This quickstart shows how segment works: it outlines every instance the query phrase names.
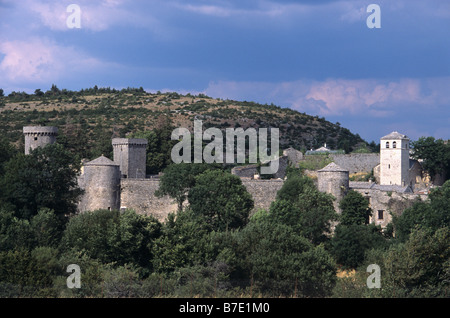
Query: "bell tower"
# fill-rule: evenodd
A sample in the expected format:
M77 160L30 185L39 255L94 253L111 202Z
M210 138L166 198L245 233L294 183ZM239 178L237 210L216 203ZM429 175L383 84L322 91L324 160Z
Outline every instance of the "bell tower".
M409 169L410 157L409 153L410 149L410 139L405 135L394 131L380 139L380 185L390 185L409 186Z

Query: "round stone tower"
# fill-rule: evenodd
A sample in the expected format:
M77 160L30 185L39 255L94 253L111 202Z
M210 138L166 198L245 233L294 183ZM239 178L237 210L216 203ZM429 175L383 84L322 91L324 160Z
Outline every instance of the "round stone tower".
M333 162L320 170L318 170L318 187L319 191L328 193L333 195L336 199L334 203L335 209L337 212L341 212L338 207L340 201L347 193L349 189L349 171L342 168Z
M44 126L23 126L23 131L25 138L25 154L28 155L32 149L33 150L39 147L43 147L49 144L53 144L56 140L56 138L58 131L58 127Z
M79 205L80 212L98 210L96 209L120 210L120 171L119 166L109 159L101 155L100 157L84 164L83 173L79 179L79 184L81 188L85 190L83 197Z

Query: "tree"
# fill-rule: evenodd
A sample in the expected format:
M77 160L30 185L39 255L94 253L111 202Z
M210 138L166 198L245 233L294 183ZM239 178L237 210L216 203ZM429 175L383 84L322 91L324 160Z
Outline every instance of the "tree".
M400 216L397 215L393 215L393 223L395 230L396 236L400 241L405 242L413 230L417 228L428 229L434 232L440 228L450 226L450 180L447 180L442 186L431 190L427 200L415 202L413 206L404 210Z
M240 178L227 172L219 170L210 170L198 175L195 179L195 185L189 190L188 197L189 204L194 214L202 217L211 228L211 230L220 231L235 229L243 227L247 223L250 212L254 205L253 199L247 191Z
M205 222L199 218L189 209L183 211L179 211L175 214L173 213L169 215L165 223L163 224L161 236L155 240L154 249L154 257L152 261L154 268L156 272L168 274L180 268L198 265L204 265L208 229Z
M14 211L18 217L29 219L31 216L36 215L41 208L48 208L54 211L58 215L62 216L76 212L77 203L82 191L78 186L77 179L77 174L80 168L80 161L68 151L58 144L53 144L34 149L28 156L20 153L7 162L4 167L5 172L2 178L0 178L0 201Z
M0 97L4 97L4 90L0 88Z
M157 174L162 171L172 163L171 156L171 151L173 146L176 142L171 140L171 133L172 127L170 122L167 122L168 126L164 126L163 127L161 123L161 128L156 128L150 131L138 132L130 134L130 138L143 138L147 139L146 160L146 166L148 174Z
M61 249L68 250L84 251L91 258L100 260L103 263L108 263L115 262L119 265L130 263L140 266L144 269L151 269L151 254L153 241L161 234L161 225L154 217L141 215L136 214L133 210L119 211L97 210L95 211L82 213L72 217L68 223L63 235L61 242Z
M286 200L291 202L295 202L298 200L298 196L308 187L315 187L312 179L304 175L294 174L290 174L279 191L277 193L276 200Z
M40 96L39 97L44 95L44 92L40 91L42 90L38 88L38 89L35 90L34 93L36 96Z
M448 297L448 293L450 277L450 250L449 246L450 238L450 231L448 227L443 227L434 232L426 228L413 230L405 243L396 244L384 253L380 260L377 260L383 274L381 296L388 297L418 297L423 298Z
M328 194L320 192L313 184L303 177L302 179L295 179L295 181L280 189L281 193L278 197L287 199L278 199L271 204L269 213L274 223L281 223L293 227L294 230L308 239L315 244L327 241L331 231L332 222L337 219L337 214L334 209L332 196Z
M340 223L344 225L359 224L369 224L369 218L372 213L368 200L363 197L358 191L350 190L344 198L340 201L339 206L341 210Z
M269 296L293 296L296 292L302 297L324 297L330 294L336 280L336 270L335 263L330 254L321 246L315 246L291 227L283 224L277 224L270 221L270 214L254 223L253 219L243 230L232 233L235 240L235 252L240 260L234 275L240 274L242 278L246 278L248 284L253 283L254 287Z
M360 224L351 224L347 225L339 224L335 229L334 235L331 241L331 250L338 264L342 265L345 268L356 268L361 265L365 258L365 253L369 250L375 248L385 248L387 245L387 241L383 236L380 228L372 224L368 225Z
M0 137L0 177L3 175L4 171L4 166L17 152L17 151L4 137Z
M160 179L159 189L155 193L156 196L162 196L167 195L175 199L178 205L178 211L183 210L183 204L187 198L188 192L196 183L195 177L209 169L214 169L216 166L205 164L199 164L181 163L179 164L173 164L167 167Z
M421 159L423 168L424 168L434 180L437 174L443 176L444 180L450 177L450 144L446 143L441 139L437 139L437 140L433 137L422 137L416 141L411 143L413 150L412 157L417 160Z

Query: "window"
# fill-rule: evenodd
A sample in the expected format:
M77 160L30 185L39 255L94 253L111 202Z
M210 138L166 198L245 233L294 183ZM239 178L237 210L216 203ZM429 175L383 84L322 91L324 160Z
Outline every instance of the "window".
M396 148L396 141L394 141L393 144L393 148Z
M378 220L383 220L384 218L384 210L378 210Z
M38 138L39 137L34 137L35 142Z
M389 142L386 142L386 148L389 148Z

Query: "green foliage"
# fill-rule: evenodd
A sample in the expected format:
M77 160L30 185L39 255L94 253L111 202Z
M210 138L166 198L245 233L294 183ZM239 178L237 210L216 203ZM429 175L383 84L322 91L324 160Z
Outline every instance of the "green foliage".
M406 209L400 216L394 215L393 220L396 236L400 241L404 242L408 239L409 235L416 227L429 229L435 231L440 228L450 226L450 181L446 181L442 187L436 188L431 190L427 201L418 201L411 207Z
M446 181L450 176L450 144L445 142L441 139L436 139L433 137L422 137L416 141L411 143L413 150L412 157L417 160L421 159L423 161L421 163L423 167L430 175L433 179L437 174L443 175Z
M3 136L1 137L0 138L0 177L3 176L4 172L4 166L17 152L17 151Z
M357 224L344 225L340 224L336 226L334 235L331 241L331 251L335 258L337 263L341 265L345 268L356 268L361 265L365 258L365 253L371 249L376 248L382 249L387 247L388 242L381 232L381 229L372 224L369 225Z
M15 211L17 216L24 218L29 218L34 215L36 215L41 208L48 208L54 211L58 215L62 215L75 213L78 199L82 192L79 188L76 177L80 166L79 160L58 144L53 144L33 150L28 156L20 153L7 162L5 166L5 173L0 180L0 201Z
M195 215L197 215L204 219L206 223L210 226L211 230L220 231L229 230L243 227L247 223L250 212L254 205L253 199L247 191L240 178L227 172L219 170L209 170L196 177L194 186L189 190L188 197L189 205Z
M287 180L284 182L282 187L277 193L276 200L286 200L290 202L296 202L300 194L304 192L307 187L311 188L315 186L312 179L304 175L297 174L293 174L288 176Z
M249 223L242 231L235 233L238 246L236 252L241 258L239 262L239 272L244 273L262 293L273 296L277 295L294 296L297 292L297 296L310 297L325 297L335 283L335 264L331 257L321 246L315 247L305 238L297 233L293 228L282 224L275 224L265 221Z
M52 210L44 208L39 211L37 215L33 216L30 220L25 219L21 219L15 216L14 213L3 209L0 212L0 251L14 250L15 249L22 248L29 249L40 246L57 247L60 239L63 227L62 220L56 216Z
M369 203L367 199L363 197L363 195L356 191L350 190L344 198L340 201L339 206L341 210L340 221L341 225L364 224L369 224L369 218L373 212L369 206Z
M156 219L150 216L139 215L130 209L123 212L103 210L96 210L98 211L87 212L72 217L68 223L61 242L61 249L66 250L73 249L79 251L83 251L91 258L97 259L103 263L116 263L119 265L129 264L133 263L145 269L152 270L148 259L151 259L151 253L153 241L160 235L161 225Z
M180 268L204 264L205 254L205 242L208 231L206 225L188 209L185 211L178 211L177 214L170 214L163 226L162 230L162 234L159 238L155 240L153 251L154 252L153 265L156 272L163 273L170 273Z
M0 291L5 292L3 289L7 286L12 289L12 295L2 295L0 296L31 297L55 297L56 293L53 289L53 277L58 274L57 257L57 251L49 247L39 247L31 251L23 248L0 252Z
M162 171L172 163L171 156L171 151L176 142L171 140L171 134L174 128L175 128L169 118L165 116L160 116L157 127L150 131L138 131L129 135L129 138L145 138L148 142L146 151L147 155L146 164L148 174L157 174Z
M102 286L104 273L111 270L111 264L102 263L100 260L92 258L84 251L78 251L74 249L62 249L62 253L58 261L59 267L63 272L55 278L54 287L57 290L60 297L103 297ZM81 275L81 288L75 288L71 289L67 288L66 280L69 274L66 271L68 265L75 264L80 265Z
M450 231L448 227L443 227L434 232L426 229L418 229L413 231L405 243L395 244L387 251L375 260L380 265L382 276L382 286L381 290L372 292L373 296L390 297L418 297L423 298L448 297L448 292L450 277ZM373 262L374 260L369 258L366 262Z
M277 194L277 200L272 203L269 212L274 223L281 223L289 226L316 245L323 242L327 241L331 231L332 222L337 219L337 215L334 209L332 196L328 194L318 191L312 181L306 176L296 176L287 180Z
M188 191L194 186L196 181L195 177L209 169L213 169L214 165L202 164L197 164L182 163L178 164L174 164L169 166L164 170L164 174L161 176L159 188L154 195L161 196L167 195L175 199L178 205L178 211L182 211L184 201L187 199Z

